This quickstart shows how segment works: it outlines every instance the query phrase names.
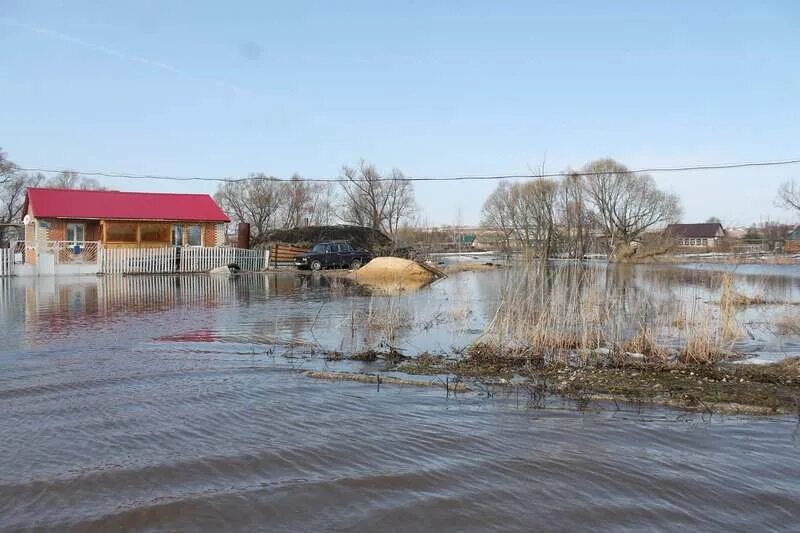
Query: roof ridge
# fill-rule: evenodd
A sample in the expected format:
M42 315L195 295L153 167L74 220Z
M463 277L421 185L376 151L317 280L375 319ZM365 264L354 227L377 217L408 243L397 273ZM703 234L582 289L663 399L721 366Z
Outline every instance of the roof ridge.
M57 191L87 193L109 193L132 194L166 195L199 196L207 196L211 197L212 193L169 192L157 192L135 191L124 191L112 189L78 189L54 187L28 187L27 190Z

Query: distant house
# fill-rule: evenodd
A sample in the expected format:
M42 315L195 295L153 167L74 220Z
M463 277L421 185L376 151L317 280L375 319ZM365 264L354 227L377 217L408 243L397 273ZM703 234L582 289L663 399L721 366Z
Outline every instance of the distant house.
M792 230L787 236L785 241L784 250L787 253L800 253L800 225Z
M460 237L460 246L473 247L476 240L476 234L461 234Z
M29 243L53 241L79 246L86 242L97 242L106 248L149 248L163 246L196 246L213 247L223 245L227 224L230 220L208 194L181 194L35 188L28 188L24 208L25 241Z
M698 223L696 224L670 224L665 231L667 235L674 239L677 245L682 247L701 248L707 248L712 249L718 247L727 234L721 224L717 223Z

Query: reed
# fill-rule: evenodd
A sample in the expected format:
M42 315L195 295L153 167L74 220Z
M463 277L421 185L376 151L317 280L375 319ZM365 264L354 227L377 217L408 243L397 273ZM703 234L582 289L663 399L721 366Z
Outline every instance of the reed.
M481 346L481 357L486 358L490 348L500 357L524 357L546 363L565 363L578 366L627 364L633 361L654 364L678 361L693 363L714 362L727 355L742 332L736 318L737 310L733 276L723 276L715 283L723 304L717 309L697 294L673 294L668 291L660 291L648 284L639 286L628 278L616 279L613 271L593 266L567 265L546 265L535 262L525 262L517 268L508 271L500 288L497 311L477 343Z

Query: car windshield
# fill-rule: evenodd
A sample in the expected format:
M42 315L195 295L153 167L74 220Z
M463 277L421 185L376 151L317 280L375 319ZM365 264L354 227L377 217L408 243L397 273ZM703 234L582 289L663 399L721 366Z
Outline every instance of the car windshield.
M327 252L327 245L325 244L317 244L312 247L311 252L314 253L323 253Z

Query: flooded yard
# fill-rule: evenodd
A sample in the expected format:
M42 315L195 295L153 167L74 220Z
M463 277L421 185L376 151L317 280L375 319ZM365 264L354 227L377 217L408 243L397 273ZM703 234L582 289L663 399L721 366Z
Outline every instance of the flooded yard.
M246 275L230 278L203 276L119 276L29 280L0 277L0 529L32 528L118 529L424 530L727 529L794 529L800 520L800 433L796 414L765 417L731 416L627 403L583 405L556 396L533 409L521 389L478 382L462 394L431 388L310 379L302 371L386 372L385 359L352 360L350 355L368 352L455 357L489 332L515 342L530 342L530 331L521 332L509 319L501 330L498 309L510 292L529 295L533 289L513 276L516 268L458 273L415 291L368 290L336 276L288 272ZM794 329L800 310L800 269L795 266L609 266L598 264L548 277L547 296L536 309L570 310L570 298L551 297L577 288L598 300L615 294L615 322L602 321L604 339L642 327L634 318L658 329L653 336L677 357L690 339L688 323L718 324L726 271L730 272L733 335L725 339L725 349L749 360L767 363L800 354L800 331Z

